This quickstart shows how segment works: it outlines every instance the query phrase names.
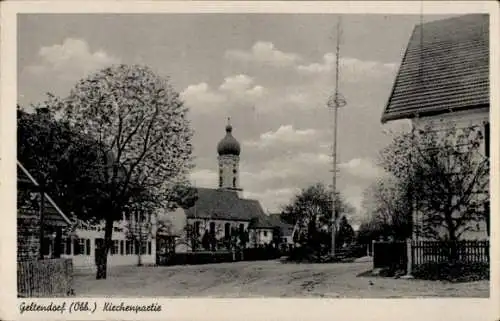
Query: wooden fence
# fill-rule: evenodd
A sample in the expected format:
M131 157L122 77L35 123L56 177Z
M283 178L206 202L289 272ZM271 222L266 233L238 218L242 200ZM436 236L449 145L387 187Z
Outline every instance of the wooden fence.
M455 260L465 263L489 263L489 241L460 241L456 242L438 241L412 241L412 259L413 265L419 265L427 263L437 263Z
M429 241L411 241L411 258L413 267L428 263L437 263L455 261L459 261L466 264L481 263L489 263L489 241L458 241L454 242L448 241ZM378 241L373 243L373 268L401 268L405 269L408 261L408 254L406 242L398 241Z
M17 277L18 297L65 297L73 295L73 268L72 259L47 259L47 260L18 262L17 267Z

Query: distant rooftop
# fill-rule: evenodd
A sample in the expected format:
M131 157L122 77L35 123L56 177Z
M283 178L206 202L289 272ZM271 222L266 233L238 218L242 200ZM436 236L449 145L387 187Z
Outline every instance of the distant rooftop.
M472 14L458 17L435 21L416 26L411 36L388 102L382 116L382 122L400 119L434 115L459 110L489 107L489 16L485 14Z

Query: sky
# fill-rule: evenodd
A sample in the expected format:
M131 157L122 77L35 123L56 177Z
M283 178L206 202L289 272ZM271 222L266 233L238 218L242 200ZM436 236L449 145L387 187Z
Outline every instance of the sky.
M218 183L216 145L224 136L227 117L231 117L234 137L241 143L240 181L245 197L259 200L266 212L277 212L301 189L318 182L331 184L332 116L325 104L334 89L335 53L337 14L199 14L142 14L130 15L108 14L22 14L18 16L18 102L25 108L44 99L46 91L64 97L78 80L101 68L117 63L145 64L158 74L168 78L189 109L189 117L195 133L193 138L195 166L190 178L196 186L216 188ZM355 224L362 219L363 212L361 208L363 191L383 173L377 161L379 151L391 141L391 132L405 130L407 123L401 122L382 125L380 119L413 28L421 21L419 15L342 15L341 58L339 87L348 104L339 110L338 127L338 190L357 211L350 220ZM430 15L422 17L424 21L443 19L450 16Z

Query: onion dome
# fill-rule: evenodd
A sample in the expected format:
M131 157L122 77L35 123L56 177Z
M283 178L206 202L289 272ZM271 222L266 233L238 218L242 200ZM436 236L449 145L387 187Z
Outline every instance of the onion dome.
M239 156L240 154L240 145L238 141L232 136L232 126L231 126L228 121L228 125L226 127L226 136L218 143L217 147L217 151L220 156L225 155L230 155Z

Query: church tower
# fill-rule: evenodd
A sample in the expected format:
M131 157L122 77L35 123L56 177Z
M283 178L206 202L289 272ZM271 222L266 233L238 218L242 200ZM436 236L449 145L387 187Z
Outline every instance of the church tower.
M232 136L232 127L230 123L230 118L228 118L228 123L226 127L226 136L219 142L217 146L219 169L219 188L229 190L236 191L241 198L242 189L239 186L239 167L240 145L238 141Z

